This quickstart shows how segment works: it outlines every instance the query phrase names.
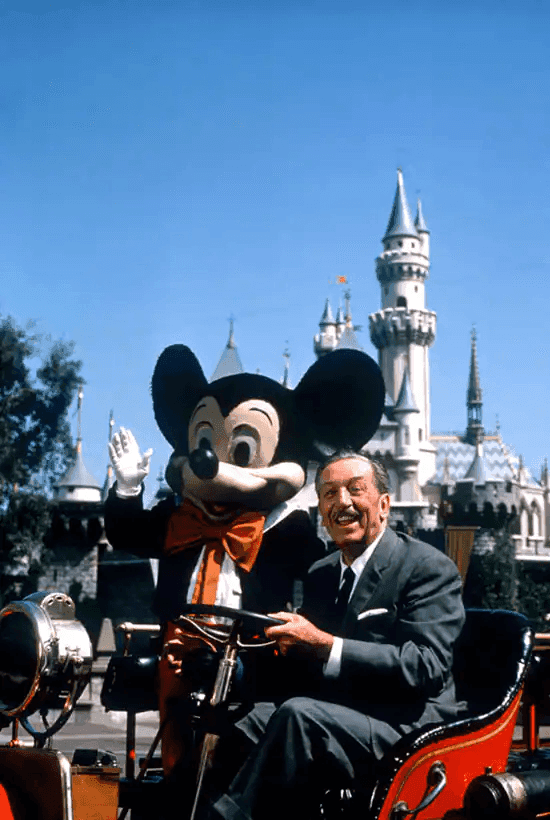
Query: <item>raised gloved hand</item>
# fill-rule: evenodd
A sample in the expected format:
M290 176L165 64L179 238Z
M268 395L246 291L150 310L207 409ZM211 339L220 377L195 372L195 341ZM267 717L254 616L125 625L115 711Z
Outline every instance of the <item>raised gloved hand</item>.
M115 434L109 445L110 455L117 481L116 491L118 496L125 497L136 496L140 494L142 482L149 472L149 461L153 452L151 448L142 455L134 435L131 431L121 427L120 432Z

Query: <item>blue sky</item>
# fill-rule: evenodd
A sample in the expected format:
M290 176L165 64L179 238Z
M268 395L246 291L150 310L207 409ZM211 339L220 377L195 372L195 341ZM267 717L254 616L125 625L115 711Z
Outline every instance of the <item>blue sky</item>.
M550 456L548 315L550 250L549 47L550 6L545 2L480 0L459 3L350 0L119 0L35 2L0 0L0 282L0 314L33 321L44 334L75 341L86 381L83 417L85 462L100 482L105 475L109 411L154 453L151 484L170 453L152 417L149 383L157 356L169 343L188 343L210 377L226 342L229 316L235 316L236 339L244 367L280 379L287 343L294 385L313 360L312 341L327 295L337 306L336 276L346 275L351 286L353 319L364 326L360 338L366 352L376 355L368 337L368 314L380 307L380 293L374 270L395 190L397 166L402 166L410 206L420 194L432 241L432 272L427 284L427 306L438 313L437 338L431 350L432 431L463 431L471 326L476 325L486 429L494 429L498 414L503 437L538 475L544 456Z

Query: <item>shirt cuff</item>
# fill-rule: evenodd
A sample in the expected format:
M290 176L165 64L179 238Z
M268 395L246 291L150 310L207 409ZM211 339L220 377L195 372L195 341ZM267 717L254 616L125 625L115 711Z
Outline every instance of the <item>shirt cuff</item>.
M117 483L115 486L115 490L117 497L122 498L136 497L140 495L142 491L142 487L141 483L138 487L132 488L123 488L119 486L117 481Z
M341 665L341 660L343 645L343 639L340 637L334 637L333 643L329 657L324 666L323 671L324 676L328 678L335 678L339 676Z

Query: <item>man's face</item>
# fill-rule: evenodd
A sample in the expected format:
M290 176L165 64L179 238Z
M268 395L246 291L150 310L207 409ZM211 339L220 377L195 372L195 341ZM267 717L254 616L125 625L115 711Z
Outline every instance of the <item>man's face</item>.
M330 464L321 473L319 488L319 508L323 523L336 545L351 557L356 557L374 540L384 527L389 513L389 497L388 493L380 494L376 488L372 468L368 463L358 459L348 458Z

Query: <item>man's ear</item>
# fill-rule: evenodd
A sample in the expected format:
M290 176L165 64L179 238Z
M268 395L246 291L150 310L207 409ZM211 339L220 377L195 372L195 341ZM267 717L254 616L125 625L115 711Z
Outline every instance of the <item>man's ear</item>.
M381 521L387 521L389 516L390 508L390 497L388 493L382 493L379 500L379 514Z
M384 383L380 369L375 361L362 351L343 349L324 355L308 369L294 391L295 404L303 427L307 430L312 447L311 457L320 461L342 448L359 449L368 442L378 427L383 412L385 393Z

